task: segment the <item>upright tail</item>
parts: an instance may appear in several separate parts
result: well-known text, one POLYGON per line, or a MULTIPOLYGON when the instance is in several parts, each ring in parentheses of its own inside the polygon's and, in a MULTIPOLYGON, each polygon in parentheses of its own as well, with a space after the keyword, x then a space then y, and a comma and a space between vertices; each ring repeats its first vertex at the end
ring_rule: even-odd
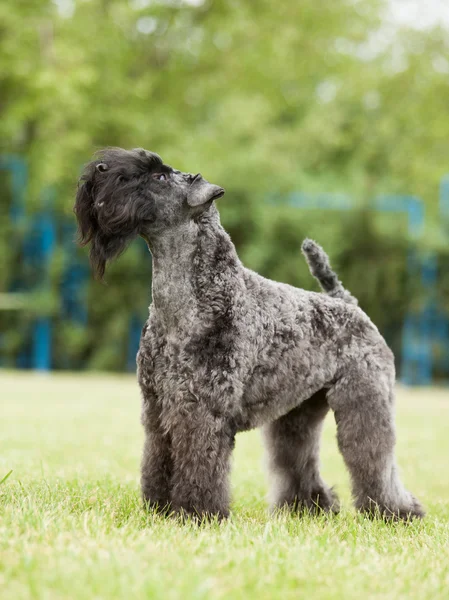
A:
POLYGON ((345 302, 357 305, 358 303, 357 299, 351 295, 349 291, 345 289, 330 265, 329 259, 326 253, 317 243, 312 240, 307 238, 302 242, 302 251, 307 261, 311 273, 318 281, 322 289, 327 295, 344 300, 345 302))

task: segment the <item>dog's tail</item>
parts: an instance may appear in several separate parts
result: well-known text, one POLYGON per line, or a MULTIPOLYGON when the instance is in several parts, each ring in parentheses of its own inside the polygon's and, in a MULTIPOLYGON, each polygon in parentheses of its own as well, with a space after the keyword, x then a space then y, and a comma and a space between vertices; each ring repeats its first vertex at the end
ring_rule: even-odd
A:
POLYGON ((330 265, 329 259, 326 253, 317 243, 312 240, 307 238, 302 242, 302 251, 308 263, 311 274, 316 278, 324 292, 330 296, 341 299, 348 303, 358 305, 357 299, 351 295, 349 291, 345 289, 330 265))

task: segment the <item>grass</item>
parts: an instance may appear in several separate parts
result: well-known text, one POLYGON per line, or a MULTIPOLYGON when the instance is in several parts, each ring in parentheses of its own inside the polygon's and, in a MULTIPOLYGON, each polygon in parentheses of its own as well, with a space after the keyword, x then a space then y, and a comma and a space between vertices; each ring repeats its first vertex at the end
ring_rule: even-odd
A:
POLYGON ((232 519, 222 525, 212 524, 200 528, 147 514, 141 508, 138 486, 142 434, 139 423, 139 392, 134 378, 84 375, 77 376, 4 373, 0 375, 1 428, 0 435, 0 596, 1 600, 55 599, 226 599, 255 598, 260 599, 313 597, 327 599, 383 598, 448 599, 449 589, 449 392, 443 390, 398 390, 398 456, 404 481, 427 507, 427 519, 407 525, 368 521, 351 509, 348 478, 336 446, 333 418, 326 420, 322 457, 324 478, 337 487, 344 508, 338 517, 296 518, 288 515, 268 516, 265 501, 267 485, 262 462, 262 449, 258 432, 238 435, 234 462, 232 519))

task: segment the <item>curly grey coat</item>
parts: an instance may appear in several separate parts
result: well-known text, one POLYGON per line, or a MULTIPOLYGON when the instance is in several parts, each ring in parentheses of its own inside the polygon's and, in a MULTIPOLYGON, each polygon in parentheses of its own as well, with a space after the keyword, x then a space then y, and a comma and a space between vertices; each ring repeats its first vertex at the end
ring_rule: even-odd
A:
POLYGON ((243 266, 227 233, 222 228, 214 201, 225 191, 197 176, 179 172, 164 164, 158 155, 147 151, 112 148, 104 150, 85 168, 75 204, 81 244, 91 243, 91 262, 97 274, 102 278, 107 261, 118 255, 137 234, 145 238, 153 257, 153 298, 149 318, 143 329, 137 363, 143 399, 142 420, 146 436, 142 462, 142 494, 148 506, 194 515, 226 517, 229 513, 229 480, 230 460, 236 433, 262 426, 270 459, 274 506, 338 511, 338 498, 322 479, 319 470, 319 443, 323 420, 330 407, 335 415, 339 448, 350 472, 356 508, 393 517, 423 516, 421 505, 400 483, 394 456, 395 434, 393 409, 395 372, 392 353, 374 325, 339 282, 320 247, 307 239, 302 249, 326 294, 313 293, 266 279, 243 266))

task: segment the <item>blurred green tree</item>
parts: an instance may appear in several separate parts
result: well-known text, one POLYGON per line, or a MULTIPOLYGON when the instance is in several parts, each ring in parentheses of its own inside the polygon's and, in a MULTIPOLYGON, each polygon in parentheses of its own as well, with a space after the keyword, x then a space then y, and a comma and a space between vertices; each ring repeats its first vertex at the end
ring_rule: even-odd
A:
MULTIPOLYGON (((425 200, 430 218, 437 224, 438 183, 448 168, 449 115, 446 100, 449 90, 448 35, 444 30, 389 34, 383 23, 383 0, 287 0, 277 3, 264 0, 23 0, 0 3, 0 153, 16 153, 26 157, 31 168, 27 210, 38 210, 44 188, 51 186, 56 190, 56 213, 70 217, 78 171, 94 150, 105 145, 142 146, 158 151, 168 163, 187 170, 200 169, 207 178, 225 186, 229 192, 221 202, 223 218, 245 263, 268 276, 306 287, 313 285, 299 254, 301 238, 312 234, 330 252, 344 280, 382 330, 396 333, 412 296, 406 274, 407 229, 399 218, 394 224, 363 210, 367 199, 380 192, 418 195, 425 200), (267 207, 266 194, 283 194, 293 190, 352 193, 361 209, 346 215, 267 207)), ((98 368, 121 368, 124 363, 128 317, 132 310, 144 315, 145 301, 149 302, 148 267, 137 242, 109 271, 107 290, 99 284, 90 285, 90 317, 87 335, 61 322, 56 329, 56 347, 98 368)), ((57 252, 52 269, 52 300, 47 308, 59 319, 57 297, 63 262, 57 252)), ((443 241, 431 226, 423 243, 444 253, 443 241)), ((0 197, 2 216, 9 201, 5 192, 0 197)), ((9 279, 5 270, 1 279, 4 287, 9 279)), ((412 294, 420 302, 419 289, 412 294)))

